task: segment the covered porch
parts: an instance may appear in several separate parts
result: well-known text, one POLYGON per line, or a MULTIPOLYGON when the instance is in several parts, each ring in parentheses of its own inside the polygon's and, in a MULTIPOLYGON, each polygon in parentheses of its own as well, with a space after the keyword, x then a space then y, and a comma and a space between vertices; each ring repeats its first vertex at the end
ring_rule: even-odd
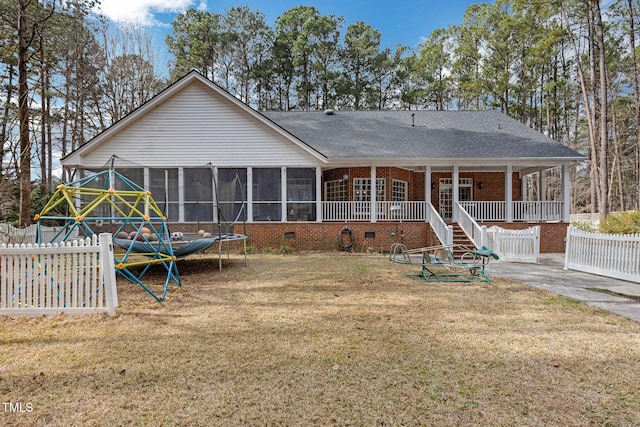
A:
POLYGON ((436 215, 444 222, 457 222, 467 216, 478 222, 570 222, 570 164, 525 166, 511 164, 491 167, 475 167, 452 165, 413 167, 393 167, 377 166, 350 168, 339 168, 323 171, 323 191, 319 221, 328 222, 377 221, 418 221, 433 222, 436 215), (560 179, 553 186, 560 191, 549 191, 546 170, 556 169, 555 175, 560 179))

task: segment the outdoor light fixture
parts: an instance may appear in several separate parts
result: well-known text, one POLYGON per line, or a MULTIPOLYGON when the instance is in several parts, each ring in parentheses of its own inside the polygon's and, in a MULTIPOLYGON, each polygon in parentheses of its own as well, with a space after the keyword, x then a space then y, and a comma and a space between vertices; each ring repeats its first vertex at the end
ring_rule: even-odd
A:
POLYGON ((481 189, 483 188, 483 182, 478 182, 478 188, 481 189))
POLYGON ((431 184, 431 189, 435 189, 436 188, 436 184, 437 183, 433 182, 431 184))
POLYGON ((349 175, 348 174, 344 174, 342 177, 343 180, 346 181, 349 179, 349 175))

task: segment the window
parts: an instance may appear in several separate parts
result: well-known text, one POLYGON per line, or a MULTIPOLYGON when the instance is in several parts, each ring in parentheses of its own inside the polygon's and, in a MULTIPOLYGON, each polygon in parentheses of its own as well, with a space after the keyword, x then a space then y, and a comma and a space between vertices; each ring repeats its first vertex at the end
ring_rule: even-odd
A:
POLYGON ((253 219, 256 221, 281 221, 281 168, 253 168, 253 219))
POLYGON ((346 201, 348 197, 347 192, 346 180, 333 180, 331 181, 326 181, 324 186, 325 200, 328 201, 346 201))
MULTIPOLYGON (((371 201, 371 178, 358 178, 354 180, 354 201, 371 201)), ((378 178, 376 181, 376 201, 386 201, 385 192, 385 178, 378 178)))
POLYGON ((247 172, 246 168, 218 168, 217 191, 219 215, 219 220, 224 223, 231 223, 246 219, 245 214, 242 210, 246 196, 247 172))
POLYGON ((179 197, 178 174, 178 168, 172 169, 149 169, 149 179, 150 177, 149 189, 155 202, 168 220, 174 222, 179 221, 179 197))
POLYGON ((287 221, 312 221, 316 219, 315 212, 315 183, 316 179, 315 174, 315 170, 310 168, 287 168, 287 221))
POLYGON ((394 180, 392 182, 392 201, 407 201, 407 191, 408 185, 406 181, 394 180))
POLYGON ((210 222, 214 220, 213 211, 213 203, 214 199, 213 188, 213 178, 211 168, 184 168, 184 220, 187 222, 210 222))

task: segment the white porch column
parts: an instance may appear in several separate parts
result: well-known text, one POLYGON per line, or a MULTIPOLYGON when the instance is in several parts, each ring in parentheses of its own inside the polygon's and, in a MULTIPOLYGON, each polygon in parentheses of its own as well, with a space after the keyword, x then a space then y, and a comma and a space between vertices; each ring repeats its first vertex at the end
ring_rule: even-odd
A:
POLYGON ((376 208, 377 202, 377 183, 376 170, 376 166, 371 166, 371 174, 370 172, 371 180, 371 184, 370 207, 370 222, 374 223, 377 222, 377 212, 376 208))
POLYGON ((505 179, 505 218, 506 222, 513 222, 514 213, 513 208, 513 166, 508 164, 506 168, 505 179))
POLYGON ((526 201, 528 200, 527 195, 527 175, 524 175, 520 174, 519 177, 520 177, 521 189, 521 201, 526 201))
POLYGON ((213 206, 213 222, 216 223, 219 221, 218 212, 219 214, 218 195, 217 189, 218 177, 218 167, 212 167, 212 190, 213 196, 212 194, 213 206))
POLYGON ((315 187, 316 195, 316 222, 322 222, 323 218, 322 217, 322 172, 321 167, 316 167, 315 175, 316 179, 316 189, 315 187))
POLYGON ((562 222, 570 222, 570 189, 571 185, 570 168, 570 164, 562 164, 562 193, 563 201, 562 222))
POLYGON ((452 180, 452 220, 457 223, 459 219, 459 213, 457 207, 459 200, 459 168, 457 165, 453 167, 452 180))
POLYGON ((432 191, 431 187, 432 185, 431 166, 427 165, 425 169, 425 186, 424 190, 425 202, 425 221, 430 222, 429 214, 430 210, 427 210, 427 207, 431 201, 431 191, 432 191))
POLYGON ((252 223, 253 221, 253 178, 252 167, 247 167, 247 197, 247 222, 252 223))
POLYGON ((185 220, 184 191, 185 193, 184 168, 178 168, 178 184, 179 192, 178 190, 179 214, 179 222, 184 222, 185 220))
POLYGON ((546 187, 547 189, 546 180, 546 175, 544 170, 540 170, 542 171, 539 171, 539 201, 546 201, 546 187))
POLYGON ((281 196, 281 221, 286 223, 287 219, 287 172, 286 167, 281 167, 281 192, 280 190, 281 196))
POLYGON ((150 189, 150 172, 149 168, 145 167, 144 169, 143 167, 143 188, 146 190, 144 191, 149 191, 150 189))

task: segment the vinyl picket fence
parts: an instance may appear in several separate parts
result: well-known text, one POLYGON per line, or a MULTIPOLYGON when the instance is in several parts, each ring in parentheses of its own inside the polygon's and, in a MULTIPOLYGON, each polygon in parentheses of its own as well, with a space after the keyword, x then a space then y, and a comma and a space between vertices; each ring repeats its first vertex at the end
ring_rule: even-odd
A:
POLYGON ((35 316, 64 313, 71 314, 105 313, 113 315, 118 304, 116 286, 112 237, 110 233, 103 233, 98 236, 72 242, 41 245, 33 244, 0 244, 0 315, 35 316))
MULTIPOLYGON (((36 242, 38 225, 34 224, 24 228, 18 228, 6 223, 0 223, 0 244, 35 244, 36 242)), ((53 227, 41 226, 40 229, 42 240, 44 242, 51 242, 63 227, 53 227)), ((56 242, 60 243, 64 233, 61 233, 61 235, 57 237, 56 242)))
POLYGON ((488 245, 492 251, 499 255, 501 261, 531 263, 538 263, 540 256, 540 226, 536 226, 521 230, 513 230, 495 226, 487 229, 488 245))
POLYGON ((567 237, 565 257, 565 268, 640 283, 640 234, 633 234, 621 235, 592 233, 570 226, 567 231, 567 237))

